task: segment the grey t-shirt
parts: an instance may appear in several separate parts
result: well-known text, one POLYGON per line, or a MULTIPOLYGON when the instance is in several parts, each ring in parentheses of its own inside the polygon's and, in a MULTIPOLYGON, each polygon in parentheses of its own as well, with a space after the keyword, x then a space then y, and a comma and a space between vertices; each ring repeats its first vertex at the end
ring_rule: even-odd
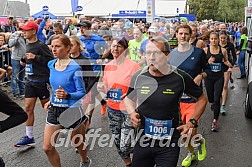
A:
POLYGON ((183 52, 179 52, 178 49, 178 48, 173 49, 171 53, 170 54, 170 64, 171 64, 176 67, 178 67, 193 53, 194 49, 194 47, 192 46, 189 47, 191 48, 187 51, 183 52))

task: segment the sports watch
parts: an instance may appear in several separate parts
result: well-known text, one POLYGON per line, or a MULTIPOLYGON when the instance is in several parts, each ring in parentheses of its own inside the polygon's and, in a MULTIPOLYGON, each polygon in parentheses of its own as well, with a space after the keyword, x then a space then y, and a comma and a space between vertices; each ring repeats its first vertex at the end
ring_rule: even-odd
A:
POLYGON ((198 126, 198 124, 196 120, 192 118, 193 119, 188 120, 193 124, 194 128, 197 128, 198 126))

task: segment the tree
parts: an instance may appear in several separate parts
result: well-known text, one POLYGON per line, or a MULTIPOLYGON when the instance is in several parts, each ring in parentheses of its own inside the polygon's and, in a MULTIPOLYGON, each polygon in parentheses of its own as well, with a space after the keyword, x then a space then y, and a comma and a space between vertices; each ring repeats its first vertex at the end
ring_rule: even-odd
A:
POLYGON ((240 21, 244 20, 244 13, 245 7, 247 4, 247 0, 188 0, 189 10, 190 8, 190 13, 195 14, 197 19, 200 20, 206 19, 210 19, 222 21, 240 21))

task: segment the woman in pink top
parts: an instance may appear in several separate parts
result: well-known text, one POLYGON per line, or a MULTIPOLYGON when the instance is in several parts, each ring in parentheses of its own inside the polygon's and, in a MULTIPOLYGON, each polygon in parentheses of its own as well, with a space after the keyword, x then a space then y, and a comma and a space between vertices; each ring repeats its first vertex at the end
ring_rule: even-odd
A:
POLYGON ((127 166, 131 166, 131 161, 130 154, 133 150, 133 146, 131 144, 131 140, 128 136, 132 133, 134 133, 134 129, 131 124, 129 116, 126 111, 123 101, 123 99, 127 93, 131 78, 135 72, 142 68, 135 62, 127 58, 129 53, 128 50, 128 41, 123 37, 121 38, 117 37, 112 39, 111 50, 114 59, 105 66, 103 79, 103 83, 98 84, 97 89, 107 95, 108 100, 107 104, 108 108, 107 107, 110 128, 112 133, 115 137, 115 144, 118 152, 121 157, 124 161, 127 166))

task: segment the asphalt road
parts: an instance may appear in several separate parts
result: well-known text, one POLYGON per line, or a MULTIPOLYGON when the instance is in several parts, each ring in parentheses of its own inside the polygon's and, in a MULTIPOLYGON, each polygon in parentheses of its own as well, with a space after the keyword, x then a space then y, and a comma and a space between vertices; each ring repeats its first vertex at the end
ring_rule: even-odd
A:
MULTIPOLYGON (((248 120, 244 117, 243 104, 245 98, 246 86, 246 80, 236 80, 235 78, 234 83, 235 88, 230 90, 229 97, 226 106, 227 113, 226 116, 220 116, 219 123, 220 131, 216 133, 211 132, 211 122, 213 117, 213 113, 208 105, 202 117, 198 131, 206 138, 207 144, 207 158, 201 162, 194 162, 191 166, 204 167, 221 167, 225 166, 232 167, 252 167, 252 120, 248 120)), ((26 148, 18 149, 13 147, 13 144, 17 142, 25 133, 25 126, 21 125, 10 130, 0 134, 0 155, 4 158, 7 167, 46 167, 50 166, 44 153, 42 148, 43 140, 43 132, 46 114, 38 102, 36 106, 34 133, 37 147, 28 149, 26 148)), ((123 163, 116 151, 114 144, 112 147, 108 146, 102 147, 100 145, 105 143, 97 139, 95 143, 90 143, 88 155, 93 161, 92 166, 95 167, 124 167, 123 163)), ((79 167, 79 156, 75 153, 75 149, 67 142, 65 142, 62 147, 58 148, 61 157, 62 167, 79 167)), ((110 129, 109 131, 107 116, 100 116, 100 108, 96 108, 96 111, 93 117, 91 126, 94 130, 89 132, 93 134, 96 129, 101 128, 99 133, 100 135, 107 134, 111 136, 110 129)), ((181 148, 180 161, 179 159, 178 166, 180 166, 182 158, 186 155, 186 148, 181 148)), ((0 120, 5 119, 4 115, 0 114, 0 120)), ((236 79, 238 71, 236 69, 234 76, 236 79)), ((23 101, 18 101, 21 106, 24 106, 23 101)), ((61 140, 62 138, 67 135, 61 135, 61 140)))

